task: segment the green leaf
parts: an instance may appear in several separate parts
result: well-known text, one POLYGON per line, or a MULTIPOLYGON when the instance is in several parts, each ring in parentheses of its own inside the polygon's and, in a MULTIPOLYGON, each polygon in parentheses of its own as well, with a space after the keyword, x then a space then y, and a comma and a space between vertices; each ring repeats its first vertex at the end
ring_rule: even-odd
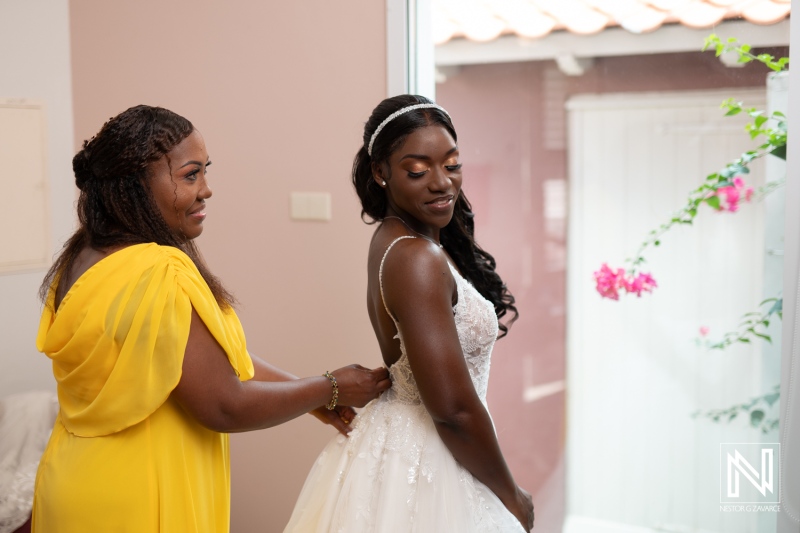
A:
POLYGON ((761 410, 754 410, 750 412, 750 424, 754 427, 758 426, 764 418, 764 412, 761 410))
POLYGON ((763 397, 763 398, 766 403, 771 406, 777 401, 778 401, 780 397, 780 392, 775 393, 768 394, 763 397))
POLYGON ((751 341, 748 339, 743 337, 743 338, 738 339, 738 341, 744 343, 749 344, 751 341))
POLYGON ((743 44, 740 48, 741 52, 747 53, 748 52, 751 50, 751 46, 748 44, 743 44))
POLYGON ((737 114, 741 112, 742 110, 741 108, 737 107, 733 107, 728 110, 728 112, 726 112, 724 116, 732 116, 737 114))
POLYGON ((786 159, 786 145, 782 145, 784 146, 779 146, 775 148, 771 151, 769 153, 785 161, 786 159))
POLYGON ((773 114, 774 116, 781 117, 785 118, 785 114, 779 111, 774 111, 773 114))
POLYGON ((768 120, 768 118, 762 115, 760 115, 756 117, 754 122, 756 127, 759 128, 768 120))
POLYGON ((729 416, 728 420, 729 422, 736 418, 738 412, 734 411, 729 416))
POLYGON ((754 335, 761 338, 770 343, 771 343, 771 337, 767 335, 756 332, 753 332, 754 335))
POLYGON ((714 195, 709 197, 704 200, 707 205, 716 210, 720 210, 721 209, 720 204, 720 200, 718 196, 714 195))
POLYGON ((778 299, 777 299, 773 305, 767 313, 769 315, 775 314, 776 313, 780 315, 782 313, 782 309, 783 299, 782 298, 778 299))

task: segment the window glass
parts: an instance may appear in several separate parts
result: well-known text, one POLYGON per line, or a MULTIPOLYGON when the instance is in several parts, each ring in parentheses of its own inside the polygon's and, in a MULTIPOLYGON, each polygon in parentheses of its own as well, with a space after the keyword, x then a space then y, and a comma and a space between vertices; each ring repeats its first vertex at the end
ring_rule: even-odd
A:
MULTIPOLYGON (((431 0, 437 100, 453 117, 463 161, 464 190, 475 211, 477 241, 496 258, 499 272, 514 295, 521 316, 494 350, 488 400, 501 445, 517 481, 534 495, 537 529, 544 531, 618 531, 637 526, 657 531, 773 531, 777 514, 768 507, 778 493, 776 479, 771 492, 760 454, 728 443, 778 443, 778 386, 780 379, 780 304, 782 281, 784 159, 771 155, 756 158, 740 168, 726 166, 766 141, 764 134, 753 139, 744 128, 757 120, 747 109, 786 112, 788 72, 776 73, 758 60, 739 63, 739 54, 702 51, 705 37, 713 33, 753 46, 747 54, 788 57, 788 2, 764 2, 747 12, 736 2, 449 1, 431 0), (719 104, 731 97, 745 109, 728 117, 719 104), (751 500, 766 506, 762 512, 739 512, 735 506, 751 500), (733 498, 728 479, 738 479, 739 493, 733 498), (729 167, 729 176, 706 179, 729 167)), ((757 121, 757 129, 778 128, 777 121, 757 121)))

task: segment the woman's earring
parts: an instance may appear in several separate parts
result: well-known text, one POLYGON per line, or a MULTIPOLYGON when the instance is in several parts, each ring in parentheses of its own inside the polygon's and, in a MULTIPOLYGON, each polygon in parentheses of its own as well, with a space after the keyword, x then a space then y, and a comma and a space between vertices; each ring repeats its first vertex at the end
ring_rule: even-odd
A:
POLYGON ((386 182, 385 181, 381 181, 381 186, 385 187, 386 186, 386 182))

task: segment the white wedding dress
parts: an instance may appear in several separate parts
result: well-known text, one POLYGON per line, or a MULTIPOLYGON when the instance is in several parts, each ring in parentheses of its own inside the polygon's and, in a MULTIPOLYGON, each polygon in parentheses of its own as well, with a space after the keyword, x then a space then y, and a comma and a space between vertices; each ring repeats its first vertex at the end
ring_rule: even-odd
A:
MULTIPOLYGON (((398 336, 403 355, 389 370, 393 387, 365 407, 356 417, 350 437, 336 436, 322 451, 308 476, 284 533, 444 533, 497 532, 524 533, 522 526, 493 493, 458 463, 438 435, 431 417, 422 403, 404 348, 402 337, 398 336)), ((485 406, 491 353, 498 331, 498 324, 493 306, 450 265, 457 285, 458 299, 454 312, 458 335, 475 390, 485 406)), ((394 240, 385 251, 380 268, 380 277, 389 251, 400 239, 416 237, 406 236, 394 240)))

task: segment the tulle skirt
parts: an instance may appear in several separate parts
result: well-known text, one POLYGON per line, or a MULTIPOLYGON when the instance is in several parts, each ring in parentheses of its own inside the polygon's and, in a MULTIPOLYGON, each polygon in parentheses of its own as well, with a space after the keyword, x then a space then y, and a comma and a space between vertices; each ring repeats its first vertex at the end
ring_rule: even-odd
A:
POLYGON ((457 462, 441 440, 428 413, 422 405, 401 403, 390 390, 368 405, 357 417, 350 437, 336 436, 322 451, 307 478, 284 533, 406 533, 481 532, 525 533, 522 526, 493 493, 457 462))

